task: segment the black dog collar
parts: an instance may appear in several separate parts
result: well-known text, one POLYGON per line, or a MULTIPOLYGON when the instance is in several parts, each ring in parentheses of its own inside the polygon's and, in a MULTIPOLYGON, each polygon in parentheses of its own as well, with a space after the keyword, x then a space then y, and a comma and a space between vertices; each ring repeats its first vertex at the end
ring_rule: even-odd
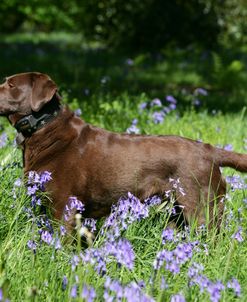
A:
POLYGON ((44 114, 39 117, 36 117, 32 114, 25 116, 18 121, 16 123, 14 126, 18 132, 20 132, 26 135, 30 135, 36 131, 37 130, 41 128, 46 124, 57 116, 58 112, 54 110, 53 114, 44 114))
POLYGON ((61 106, 58 101, 57 102, 56 98, 42 108, 39 112, 33 112, 30 114, 23 117, 15 123, 14 127, 15 127, 18 132, 17 139, 16 137, 17 144, 21 144, 24 140, 26 137, 30 137, 33 133, 44 126, 55 118, 56 118, 61 108, 61 106))

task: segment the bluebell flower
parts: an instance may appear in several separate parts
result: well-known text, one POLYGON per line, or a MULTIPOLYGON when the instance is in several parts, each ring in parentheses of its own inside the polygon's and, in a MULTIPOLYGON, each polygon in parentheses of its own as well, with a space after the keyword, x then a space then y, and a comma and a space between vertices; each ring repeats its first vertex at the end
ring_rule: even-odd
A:
POLYGON ((74 111, 76 117, 77 115, 78 117, 82 115, 82 110, 79 108, 74 111))
POLYGON ((129 66, 133 66, 134 65, 134 61, 130 58, 128 58, 125 60, 125 64, 129 66))
POLYGON ((188 270, 188 276, 191 280, 192 279, 199 275, 204 269, 203 265, 195 262, 194 261, 188 270))
POLYGON ((84 285, 82 289, 81 296, 84 300, 85 298, 85 301, 89 302, 93 302, 96 297, 96 294, 94 288, 90 287, 89 287, 86 285, 84 285))
POLYGON ((177 101, 173 96, 169 95, 167 96, 166 97, 166 101, 170 103, 177 104, 177 101))
POLYGON ((68 280, 66 276, 64 274, 62 281, 62 290, 65 291, 67 287, 68 283, 68 280))
POLYGON ((141 111, 147 108, 147 102, 144 102, 140 104, 139 107, 139 108, 141 111))
POLYGON ((157 112, 159 111, 155 112, 154 112, 152 116, 153 118, 153 120, 155 124, 159 124, 163 122, 165 117, 165 113, 161 111, 162 112, 157 112))
POLYGON ((196 106, 200 106, 201 105, 201 101, 198 99, 194 99, 192 102, 193 105, 196 106))
POLYGON ((85 218, 83 221, 82 225, 88 228, 90 232, 94 233, 96 230, 96 225, 97 221, 95 219, 91 218, 85 218))
POLYGON ((239 190, 243 190, 247 189, 247 185, 244 180, 240 175, 236 175, 238 176, 226 176, 226 182, 230 184, 231 185, 231 189, 232 191, 239 190))
POLYGON ((162 200, 159 196, 155 195, 153 195, 153 196, 146 199, 145 200, 144 202, 146 206, 147 204, 148 208, 149 206, 153 206, 160 205, 162 201, 162 200))
POLYGON ((207 90, 203 88, 196 88, 194 91, 194 95, 200 95, 207 96, 208 94, 207 90))
POLYGON ((35 254, 37 247, 37 243, 35 241, 31 240, 30 239, 27 243, 28 248, 31 249, 35 254))
POLYGON ((73 272, 79 264, 80 260, 80 258, 76 255, 74 255, 71 260, 72 270, 73 272))
POLYGON ((241 287, 237 279, 236 278, 232 278, 229 282, 228 280, 227 287, 227 288, 232 289, 237 297, 240 297, 241 293, 241 287))
POLYGON ((157 106, 158 107, 162 107, 162 103, 160 99, 156 98, 152 100, 150 104, 151 107, 157 106))
POLYGON ((177 295, 172 295, 171 298, 170 302, 186 302, 186 301, 183 295, 179 294, 175 294, 177 295))
POLYGON ((233 147, 232 144, 228 144, 223 147, 223 148, 228 151, 233 151, 233 147))
POLYGON ((78 294, 77 295, 77 290, 78 288, 76 284, 74 285, 73 285, 71 289, 70 296, 72 298, 76 298, 78 294))
POLYGON ((52 239, 52 234, 51 234, 47 231, 42 231, 41 234, 41 240, 48 244, 49 246, 52 242, 53 238, 52 239))
POLYGON ((60 235, 63 236, 66 234, 66 230, 64 226, 60 226, 60 235))
POLYGON ((239 242, 240 242, 244 241, 243 236, 243 232, 241 227, 240 226, 238 230, 233 236, 232 234, 232 238, 238 241, 239 242))
POLYGON ((164 244, 168 241, 173 241, 174 237, 174 230, 170 228, 166 228, 168 229, 163 230, 162 235, 162 243, 164 244))
POLYGON ((139 134, 140 133, 140 129, 135 125, 131 125, 130 127, 126 129, 126 132, 129 134, 139 134))
POLYGON ((118 264, 123 265, 129 269, 132 270, 134 266, 135 253, 134 252, 132 246, 128 240, 124 239, 119 239, 118 241, 110 242, 106 242, 104 247, 105 253, 105 255, 110 256, 114 256, 116 259, 118 264))
POLYGON ((6 146, 8 141, 8 137, 6 133, 5 132, 1 134, 0 137, 0 148, 2 148, 6 146))
POLYGON ((76 214, 76 212, 82 213, 85 209, 85 208, 84 204, 81 201, 76 198, 78 197, 70 196, 69 199, 68 203, 65 207, 64 213, 64 217, 65 221, 68 221, 71 216, 72 215, 76 214))

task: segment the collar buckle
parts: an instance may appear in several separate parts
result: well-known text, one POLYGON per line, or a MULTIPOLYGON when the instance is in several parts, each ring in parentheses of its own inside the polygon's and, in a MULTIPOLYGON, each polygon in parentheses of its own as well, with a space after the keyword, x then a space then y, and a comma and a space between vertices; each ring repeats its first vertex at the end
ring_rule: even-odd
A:
POLYGON ((15 128, 16 128, 18 132, 29 132, 36 127, 37 121, 33 116, 34 115, 29 115, 22 118, 16 123, 15 128))

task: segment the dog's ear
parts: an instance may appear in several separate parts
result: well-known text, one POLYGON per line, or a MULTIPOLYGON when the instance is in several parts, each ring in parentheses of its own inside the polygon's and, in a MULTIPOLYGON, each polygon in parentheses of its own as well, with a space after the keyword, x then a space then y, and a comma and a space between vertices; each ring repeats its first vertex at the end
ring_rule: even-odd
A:
POLYGON ((47 75, 43 74, 36 74, 33 78, 33 82, 31 100, 31 109, 36 112, 38 112, 45 104, 49 102, 57 91, 57 86, 47 75))

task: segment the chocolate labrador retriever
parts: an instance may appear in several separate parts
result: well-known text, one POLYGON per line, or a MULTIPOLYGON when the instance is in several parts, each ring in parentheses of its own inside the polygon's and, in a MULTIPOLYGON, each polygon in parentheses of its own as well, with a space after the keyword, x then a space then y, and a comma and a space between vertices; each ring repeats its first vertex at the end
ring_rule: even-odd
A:
POLYGON ((171 189, 170 177, 175 179, 179 178, 185 194, 178 189, 175 193, 177 203, 182 206, 185 219, 189 223, 193 218, 200 224, 205 224, 205 204, 209 207, 210 222, 214 221, 215 205, 217 206, 217 225, 223 213, 224 204, 222 200, 226 191, 226 184, 221 174, 220 167, 228 166, 243 172, 247 172, 247 155, 228 151, 214 147, 210 145, 177 136, 155 136, 124 134, 113 133, 93 126, 83 121, 65 106, 60 105, 60 98, 57 92, 57 86, 47 75, 36 72, 30 72, 9 76, 0 87, 0 114, 7 117, 12 125, 17 129, 19 142, 23 150, 24 172, 33 170, 41 172, 46 170, 52 172, 52 179, 48 184, 46 190, 50 193, 55 219, 61 219, 66 205, 70 196, 75 196, 85 204, 86 216, 97 218, 108 214, 112 204, 129 191, 143 200, 153 195, 164 196, 164 192, 171 189))

